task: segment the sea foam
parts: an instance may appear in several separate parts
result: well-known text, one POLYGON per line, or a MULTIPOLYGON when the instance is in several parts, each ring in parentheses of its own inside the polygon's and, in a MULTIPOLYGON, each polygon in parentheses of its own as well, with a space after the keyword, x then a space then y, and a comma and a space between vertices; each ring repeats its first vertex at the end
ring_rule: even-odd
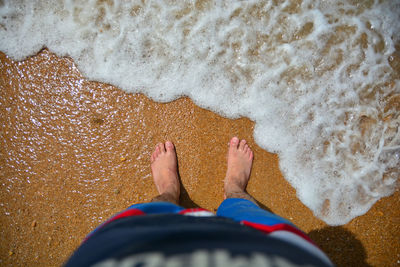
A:
POLYGON ((285 177, 296 190, 300 200, 313 211, 315 215, 331 225, 344 224, 357 216, 364 214, 377 200, 394 192, 399 175, 400 141, 399 125, 400 121, 399 110, 400 84, 396 46, 400 47, 400 1, 343 1, 280 0, 268 1, 167 1, 67 0, 63 1, 3 0, 0 4, 0 50, 16 60, 22 60, 46 47, 60 56, 69 56, 74 59, 82 73, 89 79, 111 83, 128 92, 141 92, 157 101, 167 102, 181 96, 188 96, 198 105, 230 118, 247 117, 256 122, 254 134, 257 143, 266 150, 279 153, 280 167, 285 177))

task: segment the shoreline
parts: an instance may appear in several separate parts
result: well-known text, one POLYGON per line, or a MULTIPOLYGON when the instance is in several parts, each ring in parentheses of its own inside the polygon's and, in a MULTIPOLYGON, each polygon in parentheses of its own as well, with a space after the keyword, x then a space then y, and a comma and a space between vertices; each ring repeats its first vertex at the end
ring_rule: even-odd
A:
POLYGON ((290 220, 304 231, 330 256, 334 263, 340 266, 397 266, 400 252, 396 237, 400 235, 400 195, 398 189, 392 196, 381 199, 364 215, 356 218, 344 226, 332 227, 313 216, 311 211, 297 199, 296 192, 280 173, 278 156, 267 152, 256 145, 252 135, 255 124, 245 118, 231 120, 196 106, 189 98, 181 98, 168 103, 156 103, 140 94, 128 94, 110 85, 85 80, 74 66, 72 59, 57 57, 45 49, 38 54, 19 63, 12 61, 0 52, 1 76, 1 86, 5 89, 0 92, 1 110, 1 181, 3 185, 0 195, 3 204, 0 208, 2 227, 1 231, 3 238, 0 245, 1 262, 5 265, 31 265, 52 266, 62 264, 90 231, 110 216, 134 203, 149 201, 156 193, 150 173, 149 158, 154 144, 171 138, 177 149, 180 174, 185 188, 182 198, 184 207, 199 206, 214 212, 223 198, 223 181, 225 173, 227 144, 231 136, 236 135, 248 141, 254 152, 255 158, 248 191, 261 205, 290 220))

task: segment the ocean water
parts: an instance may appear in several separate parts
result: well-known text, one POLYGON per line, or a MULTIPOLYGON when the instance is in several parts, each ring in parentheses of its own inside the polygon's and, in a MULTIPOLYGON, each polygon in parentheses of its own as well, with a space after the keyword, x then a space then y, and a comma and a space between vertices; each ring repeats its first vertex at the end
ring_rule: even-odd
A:
POLYGON ((66 0, 62 1, 0 0, 0 49, 17 61, 38 53, 44 46, 60 56, 71 56, 83 74, 89 79, 113 84, 128 92, 141 92, 157 101, 165 102, 187 95, 198 105, 230 118, 247 117, 256 122, 254 134, 257 143, 266 150, 279 153, 280 167, 285 177, 296 190, 298 198, 318 217, 331 225, 341 225, 367 212, 376 201, 396 191, 400 171, 400 0, 345 0, 323 1, 296 0, 250 1, 171 1, 66 0))

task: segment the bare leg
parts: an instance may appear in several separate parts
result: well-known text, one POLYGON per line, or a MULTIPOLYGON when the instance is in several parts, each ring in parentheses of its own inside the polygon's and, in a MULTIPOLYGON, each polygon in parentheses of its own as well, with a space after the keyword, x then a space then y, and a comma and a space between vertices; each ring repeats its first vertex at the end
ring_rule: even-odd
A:
POLYGON ((174 204, 179 204, 180 189, 180 184, 178 176, 177 158, 174 146, 172 142, 168 141, 164 144, 160 142, 156 147, 151 157, 151 168, 154 182, 158 191, 160 195, 151 200, 153 202, 170 202, 174 204))
POLYGON ((245 140, 240 141, 237 137, 233 137, 229 143, 228 156, 228 163, 224 186, 225 192, 225 198, 241 198, 249 200, 257 204, 255 200, 246 192, 246 188, 250 177, 252 164, 253 160, 253 152, 247 144, 245 140))

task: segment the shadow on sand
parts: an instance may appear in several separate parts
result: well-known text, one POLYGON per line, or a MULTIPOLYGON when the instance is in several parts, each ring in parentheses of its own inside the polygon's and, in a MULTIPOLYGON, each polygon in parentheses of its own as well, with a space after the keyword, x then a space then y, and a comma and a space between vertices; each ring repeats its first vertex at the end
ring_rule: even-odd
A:
MULTIPOLYGON (((180 197, 180 205, 184 207, 185 208, 202 208, 192 200, 189 195, 187 191, 183 186, 181 182, 181 186, 180 188, 181 192, 180 197)), ((260 202, 258 200, 254 199, 258 205, 260 207, 263 209, 269 211, 267 212, 272 212, 270 209, 260 202)), ((214 212, 218 211, 215 208, 214 212)))
POLYGON ((354 234, 347 230, 342 227, 338 226, 339 227, 325 227, 321 229, 315 230, 308 233, 309 237, 325 252, 335 265, 340 266, 347 266, 368 267, 372 266, 366 262, 367 255, 365 250, 362 244, 354 235, 354 234))
MULTIPOLYGON (((321 229, 310 231, 308 234, 311 239, 324 251, 335 265, 342 266, 372 267, 366 261, 367 256, 366 251, 361 242, 351 232, 340 226, 336 227, 332 227, 328 226, 321 229)), ((181 182, 181 186, 180 205, 186 208, 200 208, 200 206, 193 201, 181 182)), ((255 200, 260 207, 265 210, 271 212, 271 210, 260 202, 255 200)))
MULTIPOLYGON (((308 233, 309 237, 324 251, 335 265, 340 266, 372 267, 366 262, 367 254, 362 244, 354 235, 354 234, 342 227, 338 226, 339 227, 325 227, 321 229, 315 230, 308 233)), ((189 208, 199 208, 200 206, 193 202, 185 188, 181 185, 181 192, 180 201, 182 207, 189 208)), ((256 200, 257 204, 263 209, 271 212, 271 210, 260 202, 256 200)))
POLYGON ((187 191, 183 186, 181 182, 180 191, 181 191, 180 196, 180 205, 185 208, 200 208, 200 206, 195 203, 190 197, 187 191))

